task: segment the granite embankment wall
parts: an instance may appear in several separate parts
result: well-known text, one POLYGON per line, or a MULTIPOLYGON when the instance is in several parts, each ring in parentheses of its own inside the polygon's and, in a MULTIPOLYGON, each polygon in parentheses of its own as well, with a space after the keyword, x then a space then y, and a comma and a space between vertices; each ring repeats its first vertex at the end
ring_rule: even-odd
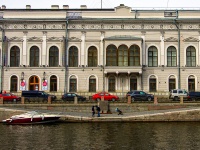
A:
POLYGON ((34 110, 40 110, 52 112, 59 112, 63 114, 61 118, 65 121, 70 122, 103 122, 118 121, 122 122, 135 121, 200 121, 200 103, 186 103, 182 104, 176 103, 158 104, 148 103, 134 103, 130 104, 122 103, 123 104, 117 103, 109 103, 110 114, 106 115, 104 113, 101 118, 95 117, 91 117, 91 111, 91 107, 97 103, 93 104, 88 104, 22 104, 6 104, 0 105, 0 121, 4 119, 8 118, 13 115, 20 114, 27 111, 34 110), (123 111, 124 115, 119 116, 115 111, 116 107, 123 111), (67 115, 69 111, 71 115, 67 115), (73 113, 77 115, 73 117, 73 113))

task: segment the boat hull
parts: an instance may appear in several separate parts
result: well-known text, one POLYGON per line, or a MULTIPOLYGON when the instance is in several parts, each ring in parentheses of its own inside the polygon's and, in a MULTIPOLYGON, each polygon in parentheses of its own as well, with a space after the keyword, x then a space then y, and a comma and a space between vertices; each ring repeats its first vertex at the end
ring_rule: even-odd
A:
POLYGON ((13 116, 12 117, 8 119, 2 120, 3 123, 12 125, 17 124, 37 124, 50 123, 55 122, 59 120, 60 116, 43 114, 39 114, 35 112, 30 112, 32 113, 27 113, 19 115, 13 116))

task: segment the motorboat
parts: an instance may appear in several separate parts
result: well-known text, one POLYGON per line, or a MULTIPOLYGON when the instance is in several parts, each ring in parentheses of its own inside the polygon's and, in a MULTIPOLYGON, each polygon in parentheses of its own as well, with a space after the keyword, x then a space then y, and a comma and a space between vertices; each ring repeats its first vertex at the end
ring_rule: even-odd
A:
POLYGON ((4 123, 12 125, 17 124, 35 124, 50 123, 58 121, 60 117, 59 115, 50 114, 46 113, 42 113, 35 111, 30 111, 19 115, 15 115, 7 119, 1 121, 4 123))

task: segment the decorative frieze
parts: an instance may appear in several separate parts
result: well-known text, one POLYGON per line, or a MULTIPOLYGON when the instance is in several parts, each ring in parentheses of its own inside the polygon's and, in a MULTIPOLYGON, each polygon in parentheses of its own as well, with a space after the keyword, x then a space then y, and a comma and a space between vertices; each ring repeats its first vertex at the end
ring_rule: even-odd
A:
POLYGON ((37 23, 33 24, 25 23, 26 24, 19 23, 15 23, 17 24, 9 23, 11 24, 6 24, 4 25, 4 29, 16 29, 14 30, 21 29, 25 29, 29 30, 32 29, 30 30, 38 29, 36 30, 41 29, 64 29, 66 28, 65 24, 57 24, 59 23, 51 24, 38 24, 40 23, 36 24, 37 23))

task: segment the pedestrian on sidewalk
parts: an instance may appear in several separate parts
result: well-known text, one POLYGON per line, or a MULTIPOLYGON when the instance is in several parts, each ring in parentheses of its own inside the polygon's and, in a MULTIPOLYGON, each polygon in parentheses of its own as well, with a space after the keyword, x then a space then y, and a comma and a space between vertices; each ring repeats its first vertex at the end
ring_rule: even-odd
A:
POLYGON ((122 111, 118 108, 116 108, 116 112, 118 112, 118 115, 123 115, 122 111))
POLYGON ((96 116, 95 115, 95 110, 93 105, 92 107, 92 117, 96 116))
POLYGON ((96 105, 97 115, 98 113, 97 117, 100 117, 100 107, 96 105))

